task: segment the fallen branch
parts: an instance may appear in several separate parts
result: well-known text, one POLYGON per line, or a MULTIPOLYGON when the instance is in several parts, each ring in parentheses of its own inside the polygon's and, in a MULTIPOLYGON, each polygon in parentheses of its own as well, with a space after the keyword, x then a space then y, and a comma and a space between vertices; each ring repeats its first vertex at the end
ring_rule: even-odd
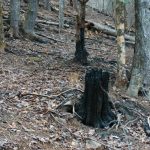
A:
POLYGON ((24 30, 24 37, 25 37, 31 40, 32 41, 37 41, 41 43, 47 43, 49 42, 45 39, 39 36, 38 34, 34 33, 26 33, 24 30))
POLYGON ((69 99, 64 99, 60 104, 59 103, 55 109, 58 109, 63 105, 69 101, 69 99))
POLYGON ((28 96, 28 95, 41 97, 45 97, 51 99, 58 97, 68 92, 76 90, 82 92, 82 93, 84 92, 80 89, 74 88, 73 89, 69 89, 60 93, 56 95, 50 95, 52 96, 45 95, 34 93, 21 93, 21 92, 16 96, 21 97, 28 96))
POLYGON ((38 35, 46 38, 54 41, 55 42, 65 43, 65 42, 51 37, 50 36, 46 36, 46 35, 39 33, 35 33, 38 35))
MULTIPOLYGON (((41 20, 39 19, 35 21, 38 23, 39 23, 51 25, 59 26, 59 23, 55 22, 48 21, 46 20, 41 20)), ((64 24, 64 27, 69 28, 69 25, 68 24, 64 24)))
MULTIPOLYGON (((112 35, 113 36, 117 36, 116 30, 108 27, 108 26, 97 23, 90 20, 86 20, 87 23, 91 24, 91 27, 101 31, 106 34, 112 35)), ((125 34, 125 39, 128 40, 132 41, 134 43, 135 42, 135 38, 136 37, 132 36, 125 34)))
POLYGON ((125 128, 130 124, 134 122, 140 118, 138 117, 134 119, 129 121, 124 125, 123 124, 123 128, 125 128))

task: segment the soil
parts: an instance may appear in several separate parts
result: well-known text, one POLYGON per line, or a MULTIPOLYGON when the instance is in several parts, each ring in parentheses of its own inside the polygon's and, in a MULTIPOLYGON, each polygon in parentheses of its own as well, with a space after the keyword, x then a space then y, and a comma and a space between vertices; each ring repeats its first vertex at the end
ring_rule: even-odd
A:
MULTIPOLYGON (((89 140, 101 145, 101 149, 114 149, 123 150, 130 149, 135 150, 139 149, 148 150, 150 149, 150 139, 144 131, 144 126, 150 114, 150 102, 141 97, 136 97, 132 98, 127 96, 124 92, 118 89, 113 89, 113 85, 117 64, 117 50, 115 38, 97 31, 86 30, 86 48, 89 54, 87 66, 82 66, 73 61, 75 50, 75 17, 71 7, 66 2, 65 15, 65 23, 70 26, 59 30, 58 26, 52 25, 44 25, 40 23, 36 23, 35 32, 52 38, 54 40, 45 38, 47 42, 45 43, 34 41, 21 37, 17 39, 12 38, 10 35, 5 38, 7 44, 7 48, 3 51, 0 52, 0 133, 0 149, 5 150, 63 150, 83 150, 88 149, 88 142, 89 140), (111 73, 111 80, 109 96, 115 107, 119 123, 110 128, 102 129, 93 128, 83 125, 73 114, 57 108, 64 100, 73 102, 74 103, 79 100, 83 93, 84 89, 84 80, 86 71, 92 68, 101 68, 111 73)), ((99 12, 88 7, 86 18, 103 24, 108 24, 114 27, 113 19, 112 17, 99 12)), ((47 11, 40 7, 38 15, 38 19, 48 20, 49 21, 58 22, 58 11, 47 11)), ((132 45, 127 45, 127 69, 131 69, 132 58, 134 49, 132 45)), ((7 18, 9 8, 6 2, 4 6, 4 13, 7 18)), ((58 2, 53 0, 52 4, 54 8, 58 8, 58 2)), ((9 28, 9 24, 5 23, 5 28, 9 28)), ((5 31, 5 34, 9 34, 9 31, 5 31)))

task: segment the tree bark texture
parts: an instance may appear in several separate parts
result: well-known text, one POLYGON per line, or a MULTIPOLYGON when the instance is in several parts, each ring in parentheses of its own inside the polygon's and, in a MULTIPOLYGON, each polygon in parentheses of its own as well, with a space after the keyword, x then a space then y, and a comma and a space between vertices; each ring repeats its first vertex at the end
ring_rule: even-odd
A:
POLYGON ((25 19, 24 25, 24 29, 25 33, 30 35, 31 33, 31 35, 34 34, 34 30, 35 22, 37 17, 38 5, 38 0, 29 0, 28 3, 28 9, 25 19))
POLYGON ((20 0, 10 0, 10 24, 13 31, 13 35, 14 37, 18 37, 19 35, 19 28, 20 14, 20 0))
POLYGON ((125 32, 124 34, 125 30, 125 2, 121 0, 116 0, 116 25, 117 37, 117 41, 118 57, 118 61, 117 74, 116 79, 115 86, 119 88, 125 88, 127 84, 128 81, 126 75, 126 69, 125 67, 126 63, 126 59, 125 42, 125 32))
POLYGON ((3 25, 3 21, 2 8, 2 0, 0 0, 0 50, 1 52, 4 48, 4 36, 3 25))
POLYGON ((63 28, 64 26, 64 0, 59 0, 59 28, 63 28))
MULTIPOLYGON (((135 44, 135 52, 134 56, 133 63, 131 78, 129 86, 127 92, 130 96, 138 96, 139 89, 146 85, 147 86, 147 90, 149 93, 150 85, 150 1, 148 0, 136 0, 135 3, 135 27, 136 31, 135 44)), ((148 96, 148 99, 150 99, 150 93, 148 96)))
POLYGON ((85 48, 85 15, 86 3, 89 1, 87 0, 79 0, 80 4, 80 10, 78 12, 76 19, 76 46, 75 57, 75 61, 76 61, 82 64, 83 65, 87 64, 87 58, 88 54, 85 48))
POLYGON ((108 99, 108 89, 109 77, 109 73, 107 72, 102 72, 102 70, 93 69, 87 73, 86 72, 85 81, 85 88, 83 97, 80 101, 79 104, 76 105, 76 111, 82 119, 82 122, 87 125, 94 127, 103 128, 111 125, 112 122, 115 122, 116 117, 112 111, 111 108, 110 103, 108 99))

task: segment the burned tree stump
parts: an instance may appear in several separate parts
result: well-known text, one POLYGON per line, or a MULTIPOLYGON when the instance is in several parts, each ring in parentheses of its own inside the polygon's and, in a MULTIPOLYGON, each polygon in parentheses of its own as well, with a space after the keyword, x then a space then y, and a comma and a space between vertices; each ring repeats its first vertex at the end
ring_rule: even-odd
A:
POLYGON ((114 113, 112 112, 109 100, 108 99, 108 89, 109 77, 109 73, 107 72, 102 72, 102 70, 95 70, 93 69, 86 74, 85 79, 85 88, 83 96, 75 108, 78 115, 82 118, 82 122, 86 125, 88 125, 94 127, 103 128, 109 126, 114 122, 115 122, 116 117, 114 113))

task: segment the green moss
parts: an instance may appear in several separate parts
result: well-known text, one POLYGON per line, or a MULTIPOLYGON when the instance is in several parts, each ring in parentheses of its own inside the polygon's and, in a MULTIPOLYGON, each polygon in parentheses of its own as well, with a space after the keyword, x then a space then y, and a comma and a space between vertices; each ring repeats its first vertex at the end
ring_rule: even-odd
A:
POLYGON ((31 62, 41 62, 42 60, 42 58, 37 56, 33 56, 35 57, 28 57, 27 60, 31 62))

